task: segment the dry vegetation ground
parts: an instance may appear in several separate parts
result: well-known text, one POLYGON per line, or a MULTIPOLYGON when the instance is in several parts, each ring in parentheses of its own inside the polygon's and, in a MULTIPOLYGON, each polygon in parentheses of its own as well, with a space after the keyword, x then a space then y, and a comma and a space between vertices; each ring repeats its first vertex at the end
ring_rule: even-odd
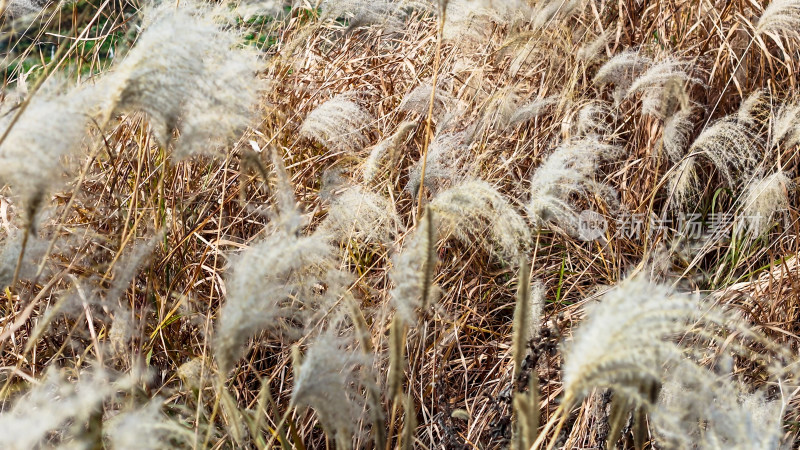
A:
MULTIPOLYGON (((567 413, 559 435, 553 434, 562 395, 562 344, 584 317, 584 307, 632 272, 645 272, 738 311, 755 328, 796 355, 799 339, 797 192, 787 182, 785 218, 760 236, 736 234, 731 224, 720 238, 679 239, 678 214, 699 213, 707 232, 713 214, 726 211, 734 220, 745 215, 737 202, 746 184, 732 185, 711 161, 697 157, 698 187, 685 202, 672 196, 667 182, 677 163, 664 154, 664 117, 643 113, 642 94, 614 101, 613 88, 592 82, 602 64, 631 48, 657 62, 673 57, 687 74, 675 99, 694 106, 685 148, 715 120, 736 113, 751 93, 764 92, 752 115, 765 142, 781 106, 796 101, 800 58, 796 22, 756 35, 767 0, 562 1, 565 10, 541 23, 493 18, 472 28, 440 31, 437 7, 409 15, 400 29, 383 24, 349 28, 345 21, 322 20, 316 10, 299 7, 273 21, 239 22, 236 26, 265 61, 257 77, 264 81, 256 122, 217 154, 177 158, 152 134, 147 113, 114 114, 106 127, 91 126, 80 152, 63 160, 70 177, 40 206, 15 283, 19 239, 29 227, 24 201, 9 184, 0 197, 0 242, 5 242, 0 349, 0 391, 9 405, 50 367, 60 367, 71 380, 91 368, 103 367, 117 375, 145 370, 149 375, 100 411, 107 416, 152 398, 190 434, 184 445, 197 448, 264 447, 279 426, 292 447, 333 448, 334 438, 323 433, 313 409, 291 405, 293 344, 303 353, 324 322, 307 323, 299 334, 269 331, 256 334, 243 358, 217 383, 214 338, 235 256, 272 232, 280 183, 270 155, 275 150, 285 163, 299 210, 308 218, 300 233, 308 235, 321 226, 339 195, 356 185, 387 200, 400 219, 390 240, 336 239, 337 268, 351 275, 346 285, 366 317, 379 386, 385 390, 392 313, 393 258, 420 223, 423 209, 439 191, 474 177, 493 185, 519 214, 528 217, 530 278, 545 287, 541 326, 515 383, 511 340, 519 263, 498 257, 497 245, 481 245, 487 229, 472 229, 472 239, 438 238, 433 282, 442 292, 433 309, 407 328, 404 390, 414 404, 417 426, 413 433, 419 448, 501 448, 511 444, 513 393, 538 377, 544 442, 560 448, 598 448, 606 445, 612 394, 601 387, 567 413), (598 193, 570 197, 574 210, 593 209, 611 223, 602 240, 584 241, 555 221, 538 224, 526 213, 533 174, 559 144, 582 134, 581 126, 594 126, 604 142, 621 147, 618 157, 602 159, 594 178, 618 192, 619 208, 598 193), (370 114, 348 137, 334 136, 328 144, 301 132, 305 120, 318 106, 342 93, 370 114), (443 175, 425 189, 419 202, 410 174, 441 129, 470 136, 443 158, 443 175), (413 125, 389 152, 397 156, 364 182, 364 165, 372 148, 410 121, 413 125), (671 219, 667 228, 629 237, 614 220, 624 214, 671 219), (429 92, 415 108, 400 106, 408 94, 435 79, 445 112, 427 122, 429 92), (524 104, 553 96, 555 100, 540 114, 514 124, 509 118, 524 104), (587 105, 597 106, 597 120, 591 125, 580 115, 587 105), (579 52, 600 36, 603 40, 594 56, 579 52)), ((29 96, 44 75, 61 73, 67 84, 93 85, 109 62, 101 42, 114 36, 117 59, 137 36, 138 6, 96 2, 49 7, 23 37, 17 19, 5 18, 6 101, 28 73, 29 96), (98 42, 93 46, 72 45, 81 34, 98 42)), ((799 432, 790 388, 773 384, 759 365, 736 359, 730 376, 787 402, 782 428, 788 441, 799 432)), ((379 402, 386 416, 388 446, 399 446, 407 416, 385 391, 379 402)), ((775 157, 763 150, 757 165, 771 173, 777 167, 797 177, 796 143, 775 157)), ((367 415, 352 445, 372 447, 367 415)), ((634 428, 625 417, 620 446, 634 447, 634 428)), ((92 433, 92 415, 82 433, 92 433)), ((342 318, 342 334, 353 326, 342 318)), ((356 216, 359 205, 344 205, 356 216)))

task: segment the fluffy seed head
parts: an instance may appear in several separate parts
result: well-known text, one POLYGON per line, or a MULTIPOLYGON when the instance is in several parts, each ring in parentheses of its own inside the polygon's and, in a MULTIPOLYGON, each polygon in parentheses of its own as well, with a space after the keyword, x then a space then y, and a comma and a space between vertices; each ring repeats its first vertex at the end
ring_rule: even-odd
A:
POLYGON ((445 23, 443 33, 444 39, 460 46, 481 45, 485 43, 485 39, 491 31, 492 23, 506 24, 515 20, 522 19, 530 12, 530 8, 524 0, 495 1, 491 0, 450 0, 442 3, 446 5, 445 23))
POLYGON ((330 332, 325 332, 316 338, 309 346, 300 366, 295 368, 295 378, 292 393, 292 406, 308 406, 314 409, 324 427, 336 438, 337 448, 351 448, 351 441, 357 430, 357 426, 361 419, 365 401, 360 389, 365 381, 359 378, 359 368, 369 363, 365 355, 350 348, 348 340, 337 336, 330 332))
POLYGON ((583 0, 552 0, 544 2, 539 2, 534 13, 534 18, 531 25, 535 29, 543 28, 549 25, 557 24, 575 14, 583 4, 583 0))
POLYGON ((773 0, 769 4, 760 17, 755 28, 756 33, 762 34, 773 33, 781 34, 793 38, 800 36, 800 1, 796 0, 773 0))
POLYGON ((472 179, 461 183, 437 195, 430 203, 430 210, 434 212, 443 236, 453 236, 466 245, 477 244, 502 261, 517 263, 526 254, 531 238, 529 228, 524 219, 496 189, 486 182, 472 179))
POLYGON ((325 0, 320 4, 321 12, 321 18, 332 20, 343 18, 349 20, 348 28, 353 29, 357 27, 375 25, 390 31, 396 31, 401 30, 408 15, 408 11, 413 9, 426 10, 430 9, 430 4, 424 1, 412 0, 401 0, 397 1, 385 0, 325 0))
POLYGON ((640 76, 635 79, 628 89, 625 97, 630 97, 638 93, 642 93, 642 113, 664 119, 668 117, 672 112, 677 110, 679 105, 689 103, 682 97, 686 97, 684 85, 689 84, 699 84, 700 80, 695 79, 689 74, 690 64, 670 57, 651 66, 640 76), (671 107, 669 103, 676 103, 671 107))
POLYGON ((394 134, 378 143, 372 148, 368 157, 363 165, 362 172, 364 181, 372 181, 378 174, 381 167, 394 167, 397 157, 398 149, 403 142, 416 127, 417 122, 407 121, 400 124, 394 134), (386 155, 390 159, 387 163, 382 165, 381 162, 386 155))
POLYGON ((513 111, 508 120, 508 124, 512 126, 524 122, 531 120, 545 113, 548 109, 550 107, 558 102, 558 98, 554 96, 537 99, 527 103, 517 108, 513 111))
POLYGON ((675 206, 680 207, 688 204, 691 196, 699 184, 696 167, 696 161, 694 156, 681 159, 670 176, 668 183, 669 191, 676 201, 675 206))
POLYGON ((8 183, 15 194, 20 195, 29 213, 35 213, 48 193, 57 186, 63 178, 64 158, 78 150, 85 133, 88 121, 88 106, 85 98, 80 91, 74 91, 66 95, 55 95, 39 91, 14 123, 15 112, 13 112, 0 119, 0 135, 8 133, 5 139, 0 145, 0 183, 8 183))
POLYGON ((611 30, 610 28, 588 43, 582 46, 578 51, 576 56, 580 60, 588 64, 594 62, 602 57, 602 53, 607 45, 612 36, 611 30))
POLYGON ((741 202, 743 214, 747 221, 748 227, 753 234, 758 236, 769 230, 776 217, 788 211, 790 204, 788 193, 793 186, 792 181, 782 170, 766 176, 756 176, 745 186, 744 196, 741 202))
MULTIPOLYGON (((462 131, 457 133, 440 133, 435 136, 429 146, 427 155, 424 184, 427 189, 436 192, 459 179, 465 171, 464 167, 466 163, 467 154, 466 150, 468 146, 465 141, 466 137, 462 131)), ((414 196, 418 194, 422 176, 422 158, 410 169, 409 178, 405 190, 414 196)))
POLYGON ((226 281, 227 297, 222 309, 216 331, 215 350, 221 373, 226 373, 234 362, 242 356, 247 339, 264 330, 290 331, 294 323, 303 322, 310 311, 318 311, 327 298, 314 291, 314 285, 327 277, 333 270, 333 248, 321 236, 300 237, 278 230, 270 237, 253 245, 235 258, 232 264, 232 272, 226 281))
POLYGON ((354 101, 351 94, 340 94, 318 106, 306 118, 300 130, 301 135, 307 138, 316 140, 328 149, 353 152, 360 150, 367 145, 369 141, 365 133, 372 120, 371 115, 354 101))
POLYGON ((661 379, 662 365, 666 362, 680 357, 680 351, 666 340, 685 330, 685 321, 696 308, 695 300, 688 296, 675 294, 669 287, 653 283, 644 276, 637 276, 625 280, 603 296, 602 301, 587 311, 587 317, 574 333, 573 339, 564 352, 564 387, 567 396, 574 400, 581 400, 595 387, 610 387, 630 398, 639 398, 636 386, 657 382, 661 379))
POLYGON ((182 3, 180 7, 165 5, 152 9, 146 14, 145 29, 134 47, 110 75, 103 80, 100 87, 105 90, 107 100, 101 110, 101 124, 114 114, 136 111, 147 112, 157 139, 165 146, 175 129, 182 135, 175 145, 175 153, 179 158, 195 153, 209 153, 237 137, 250 122, 254 112, 260 82, 254 77, 260 65, 254 53, 237 47, 238 41, 235 35, 220 28, 205 10, 190 3, 182 3))
POLYGON ((80 380, 74 383, 67 380, 58 370, 51 368, 40 382, 14 404, 13 408, 0 415, 0 447, 11 450, 38 448, 45 446, 51 433, 57 433, 62 443, 77 446, 89 444, 80 440, 85 433, 80 427, 101 407, 103 400, 114 393, 115 386, 103 371, 82 374, 80 380))
POLYGON ((663 149, 672 162, 678 162, 684 155, 689 144, 689 140, 694 128, 693 111, 689 108, 683 108, 673 114, 668 116, 664 123, 664 127, 662 135, 663 149))
POLYGON ((798 119, 800 119, 800 103, 794 103, 781 106, 773 123, 771 141, 774 146, 782 145, 786 149, 790 149, 800 143, 800 125, 798 125, 798 119))
POLYGON ((458 101, 439 86, 434 94, 433 88, 431 84, 423 83, 413 89, 404 96, 397 110, 416 113, 422 117, 427 117, 430 105, 431 95, 434 95, 433 104, 433 118, 438 120, 448 111, 452 109, 458 101))
POLYGON ((620 102, 636 77, 650 65, 651 59, 641 54, 638 50, 631 49, 623 52, 615 56, 605 63, 597 72, 593 80, 594 84, 599 85, 614 84, 615 88, 613 96, 616 101, 620 102))
POLYGON ((40 0, 10 0, 6 6, 5 11, 2 11, 3 15, 7 14, 13 18, 19 18, 39 13, 46 6, 47 2, 43 2, 40 0))
POLYGON ((756 144, 756 138, 747 127, 734 120, 727 118, 718 121, 699 135, 690 148, 690 152, 701 154, 709 159, 731 188, 737 186, 742 175, 757 166, 761 161, 761 155, 756 144))
POLYGON ((111 419, 105 424, 112 447, 116 450, 166 450, 174 448, 179 444, 190 445, 194 434, 188 429, 182 427, 173 421, 161 412, 161 406, 158 401, 153 401, 143 407, 121 413, 111 419))
POLYGON ((585 195, 591 192, 601 196, 611 203, 615 203, 615 192, 605 184, 595 181, 594 177, 601 161, 616 157, 622 150, 618 147, 603 143, 593 138, 588 138, 564 142, 537 169, 531 180, 531 199, 527 206, 529 217, 537 226, 542 227, 548 222, 553 222, 573 235, 578 229, 578 214, 571 201, 572 194, 585 195))
POLYGON ((578 112, 573 128, 574 136, 579 137, 586 137, 600 140, 612 131, 612 126, 609 122, 609 118, 614 116, 610 106, 601 102, 593 101, 583 106, 578 112))
POLYGON ((360 186, 352 186, 347 188, 333 200, 327 216, 318 228, 319 232, 340 242, 346 242, 352 239, 362 243, 372 243, 387 244, 393 241, 399 226, 399 218, 392 202, 385 198, 360 186))

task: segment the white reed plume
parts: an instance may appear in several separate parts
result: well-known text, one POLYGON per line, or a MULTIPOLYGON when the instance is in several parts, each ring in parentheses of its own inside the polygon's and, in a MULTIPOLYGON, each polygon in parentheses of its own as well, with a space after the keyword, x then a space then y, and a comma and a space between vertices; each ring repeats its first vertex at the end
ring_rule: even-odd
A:
POLYGON ((188 3, 183 3, 177 8, 173 5, 162 5, 146 12, 145 30, 139 37, 136 44, 109 76, 102 80, 99 87, 105 91, 107 99, 101 110, 101 123, 114 114, 142 110, 150 117, 155 136, 164 145, 168 144, 173 131, 178 130, 181 136, 175 144, 175 153, 180 158, 196 153, 210 153, 238 137, 254 116, 260 84, 255 75, 261 66, 254 52, 241 47, 236 35, 219 27, 205 8, 188 3))
POLYGON ((180 445, 190 446, 194 437, 192 430, 182 426, 161 411, 160 400, 156 398, 146 405, 132 410, 124 411, 103 423, 111 445, 114 450, 168 450, 180 445))
POLYGON ((372 243, 385 244, 392 243, 399 227, 399 219, 393 203, 388 199, 357 185, 348 187, 334 198, 326 216, 318 228, 318 232, 339 242, 346 242, 352 239, 365 244, 372 243))
POLYGON ((672 162, 677 162, 684 156, 689 145, 690 137, 694 129, 695 122, 692 108, 681 108, 680 110, 668 116, 664 123, 664 128, 662 134, 663 149, 672 162))
POLYGON ((793 181, 781 170, 768 175, 753 176, 744 189, 743 197, 740 201, 743 216, 747 222, 749 229, 755 236, 759 236, 770 229, 774 221, 781 214, 787 214, 790 206, 789 193, 794 186, 793 181))
MULTIPOLYGON (((468 154, 466 150, 469 146, 466 141, 466 136, 464 132, 455 133, 439 133, 435 135, 428 149, 424 183, 425 187, 434 193, 463 176, 468 154)), ((420 160, 410 169, 408 182, 404 189, 413 196, 418 195, 422 175, 422 160, 420 160)))
POLYGON ((369 142, 366 132, 369 125, 373 120, 371 115, 357 103, 353 99, 353 94, 340 94, 323 103, 316 108, 306 117, 300 130, 301 135, 317 141, 330 150, 348 151, 353 152, 363 149, 369 142))
POLYGON ((77 382, 72 382, 56 369, 51 366, 43 379, 38 381, 27 393, 16 401, 11 409, 0 414, 0 446, 5 449, 14 450, 24 450, 61 444, 78 448, 82 446, 97 445, 99 442, 87 442, 88 439, 98 438, 90 436, 82 428, 85 423, 102 412, 102 402, 115 393, 116 389, 124 387, 128 381, 124 379, 112 383, 107 373, 100 369, 82 374, 77 382))
POLYGON ((352 348, 350 340, 337 336, 332 331, 326 331, 317 337, 309 346, 299 366, 295 366, 293 387, 291 401, 293 406, 308 406, 313 408, 327 432, 335 437, 336 448, 347 449, 352 448, 352 440, 357 431, 366 402, 362 390, 369 382, 361 376, 364 372, 359 369, 368 365, 370 361, 363 353, 352 348))
POLYGON ((0 184, 7 183, 11 186, 14 193, 22 197, 26 209, 29 214, 35 213, 51 190, 64 181, 65 158, 77 151, 85 134, 89 120, 87 99, 81 91, 76 90, 64 95, 57 95, 50 92, 51 88, 42 88, 32 99, 19 117, 15 111, 0 119, 0 135, 6 136, 0 146, 0 184))
POLYGON ((363 181, 370 181, 374 180, 381 168, 386 167, 393 168, 396 163, 399 148, 417 126, 417 122, 407 121, 400 124, 394 134, 384 139, 374 146, 373 146, 367 159, 364 163, 362 169, 363 181), (381 164, 386 156, 388 159, 385 164, 381 164))
POLYGON ((690 153, 698 153, 708 158, 730 187, 736 187, 744 175, 757 166, 761 161, 761 153, 759 149, 757 138, 748 127, 730 118, 724 118, 715 123, 700 134, 689 149, 690 153))
POLYGON ((760 17, 755 27, 756 34, 769 34, 773 33, 780 34, 793 38, 800 37, 800 0, 773 0, 769 4, 760 17))
POLYGON ((422 117, 427 117, 432 93, 434 96, 433 113, 432 117, 436 120, 440 120, 444 114, 454 108, 457 103, 457 99, 453 97, 440 87, 437 87, 435 94, 432 92, 433 88, 431 84, 427 83, 423 83, 408 92, 403 98, 397 109, 402 111, 415 113, 422 117))
POLYGON ((570 198, 575 194, 584 195, 592 193, 600 196, 613 204, 616 200, 616 193, 608 186, 593 179, 601 161, 614 158, 622 152, 618 146, 603 143, 593 138, 587 138, 564 142, 537 168, 531 180, 531 196, 527 209, 530 218, 539 228, 552 221, 572 235, 577 232, 579 222, 578 213, 570 198))
POLYGON ((504 262, 517 263, 526 254, 531 238, 529 228, 525 220, 495 188, 485 181, 472 179, 461 183, 436 195, 428 206, 436 218, 443 237, 452 236, 469 246, 478 245, 504 262))
POLYGON ((652 65, 642 74, 635 79, 628 89, 625 97, 630 97, 635 94, 642 93, 642 113, 665 119, 674 111, 678 110, 677 104, 687 104, 684 85, 701 84, 700 80, 693 77, 689 74, 691 63, 672 58, 667 58, 652 65), (676 102, 675 106, 665 107, 665 103, 676 102))
POLYGON ((508 125, 514 125, 531 120, 544 114, 551 107, 558 102, 558 97, 554 96, 539 98, 517 107, 512 113, 508 119, 508 125))
POLYGON ((792 103, 781 106, 777 113, 772 126, 772 134, 770 138, 773 147, 780 146, 785 149, 789 149, 800 144, 800 103, 792 103))
POLYGON ((650 58, 643 55, 637 50, 629 49, 613 57, 602 66, 598 70, 593 80, 594 84, 601 86, 609 84, 613 84, 615 88, 613 95, 615 101, 621 102, 633 82, 652 62, 650 58))

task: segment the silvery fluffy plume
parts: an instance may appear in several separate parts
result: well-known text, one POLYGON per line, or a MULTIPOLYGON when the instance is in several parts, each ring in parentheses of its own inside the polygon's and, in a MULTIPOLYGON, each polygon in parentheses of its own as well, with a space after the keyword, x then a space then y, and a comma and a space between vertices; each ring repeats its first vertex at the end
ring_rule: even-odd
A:
MULTIPOLYGON (((3 236, 2 243, 2 250, 0 250, 0 289, 4 288, 12 282, 14 274, 22 247, 22 241, 24 236, 24 232, 20 230, 12 230, 11 234, 3 236)), ((41 239, 33 233, 31 233, 26 244, 25 254, 20 268, 19 279, 29 279, 35 276, 40 261, 46 252, 48 245, 48 241, 41 239)))
POLYGON ((709 159, 729 186, 734 187, 738 186, 740 181, 762 161, 762 154, 759 149, 757 138, 748 126, 730 118, 723 118, 715 123, 700 134, 689 149, 689 153, 696 153, 709 159))
POLYGON ((701 84, 700 80, 692 77, 688 72, 692 63, 671 58, 667 58, 652 65, 632 82, 625 96, 629 97, 638 93, 642 93, 642 114, 654 116, 664 120, 673 112, 677 110, 678 106, 665 107, 665 102, 671 101, 679 103, 687 103, 679 97, 685 95, 682 91, 684 84, 701 84))
POLYGON ((755 236, 759 236, 770 229, 774 221, 782 214, 787 214, 790 206, 789 193, 794 186, 793 181, 781 170, 768 175, 760 174, 753 176, 746 186, 740 202, 743 216, 747 222, 748 228, 755 236))
POLYGON ((688 204, 693 194, 699 186, 699 179, 696 166, 697 164, 695 156, 687 156, 679 161, 673 168, 668 183, 668 189, 671 197, 675 198, 674 207, 680 208, 688 204))
POLYGON ((694 117, 694 110, 690 107, 682 108, 673 114, 668 116, 664 122, 664 126, 662 136, 663 149, 671 161, 677 162, 684 156, 689 145, 690 136, 694 129, 695 122, 694 117))
POLYGON ((28 212, 33 213, 38 210, 47 195, 63 181, 64 159, 79 149, 89 120, 88 111, 89 103, 84 91, 75 90, 65 95, 58 95, 51 92, 52 87, 46 86, 39 90, 15 122, 14 118, 20 109, 15 109, 0 117, 0 134, 8 133, 5 139, 0 145, 0 184, 7 183, 11 186, 13 192, 21 197, 28 212))
POLYGON ((638 275, 624 280, 603 296, 600 303, 593 304, 586 312, 587 317, 578 327, 564 351, 563 375, 565 394, 571 401, 580 401, 595 387, 612 388, 626 398, 642 403, 646 402, 638 386, 661 382, 665 362, 682 358, 681 350, 668 340, 687 330, 687 320, 693 316, 697 309, 696 299, 690 296, 677 294, 669 287, 652 282, 645 275, 638 275))
POLYGON ((343 275, 336 270, 333 249, 325 237, 320 235, 302 236, 278 228, 268 237, 254 244, 231 260, 231 272, 226 279, 227 294, 216 329, 215 352, 222 373, 226 373, 243 354, 247 340, 258 333, 267 330, 286 332, 300 327, 315 314, 332 305, 343 281, 343 275), (315 288, 318 283, 327 285, 327 289, 321 292, 315 288))
POLYGON ((108 374, 101 369, 81 374, 79 380, 75 382, 68 381, 56 368, 50 368, 43 379, 38 381, 30 390, 16 401, 11 409, 0 414, 0 447, 10 450, 26 450, 34 448, 68 445, 77 448, 94 443, 82 442, 87 436, 83 426, 102 406, 103 401, 114 394, 118 388, 125 388, 130 381, 124 378, 113 383, 108 374))
POLYGON ((506 0, 502 1, 486 0, 451 0, 446 3, 445 21, 443 31, 443 38, 457 45, 481 45, 485 43, 485 39, 491 31, 491 24, 496 23, 503 25, 513 22, 529 19, 531 8, 524 0, 506 0))
POLYGON ((592 63, 600 59, 604 56, 603 52, 612 36, 612 29, 608 27, 608 29, 591 41, 583 45, 578 51, 576 55, 577 59, 587 64, 592 63))
MULTIPOLYGON (((469 154, 468 150, 469 146, 464 132, 456 132, 452 133, 442 132, 435 135, 429 145, 426 160, 424 184, 426 188, 433 192, 437 192, 448 185, 458 180, 465 171, 469 154)), ((410 169, 408 182, 404 189, 412 195, 416 196, 422 183, 422 157, 410 169)))
POLYGON ((488 183, 481 180, 471 179, 460 183, 436 195, 432 200, 429 207, 437 221, 441 235, 445 237, 453 236, 467 246, 477 245, 504 262, 517 263, 526 254, 531 238, 529 228, 525 220, 512 206, 504 196, 488 183))
POLYGON ((552 25, 557 25, 579 11, 585 0, 550 0, 548 1, 542 1, 537 3, 537 7, 533 11, 533 16, 532 27, 535 29, 543 28, 552 25))
POLYGON ((785 149, 789 149, 800 144, 800 107, 800 103, 793 103, 781 106, 777 113, 774 121, 772 125, 772 134, 770 138, 773 147, 780 146, 785 149))
POLYGON ((511 125, 511 120, 519 110, 519 97, 514 86, 499 89, 490 95, 479 108, 482 112, 481 117, 467 128, 467 136, 466 140, 470 142, 481 137, 485 133, 491 130, 498 129, 503 129, 511 125))
POLYGON ((334 20, 342 18, 349 20, 348 28, 353 29, 357 27, 375 25, 390 31, 401 31, 409 14, 415 10, 431 10, 430 3, 420 0, 323 0, 320 6, 322 19, 334 20))
POLYGON ((300 129, 300 134, 307 138, 315 140, 330 150, 334 150, 354 152, 362 149, 370 142, 366 134, 367 128, 373 119, 368 112, 352 99, 354 95, 348 93, 338 95, 316 107, 305 119, 300 129))
POLYGON ((585 195, 592 194, 599 195, 614 205, 616 201, 616 193, 609 186, 594 180, 600 162, 617 156, 622 152, 619 147, 601 142, 593 137, 563 142, 537 169, 531 180, 531 196, 527 209, 530 218, 537 226, 542 227, 548 222, 553 222, 569 233, 577 233, 579 219, 577 210, 570 199, 574 194, 585 195))
POLYGON ((611 134, 612 130, 612 124, 611 120, 614 114, 611 107, 606 103, 598 101, 591 101, 579 109, 576 116, 575 122, 571 127, 571 131, 574 137, 581 138, 591 138, 599 141, 611 134))
POLYGON ((555 96, 548 96, 550 97, 538 98, 526 103, 516 108, 510 116, 508 120, 508 125, 511 126, 531 120, 544 114, 547 110, 558 102, 558 98, 555 96))
POLYGON ((747 393, 748 389, 724 377, 715 376, 708 370, 692 364, 680 364, 668 371, 660 392, 658 403, 651 409, 650 418, 659 444, 665 448, 730 449, 738 450, 787 448, 782 446, 782 418, 785 406, 780 400, 767 401, 762 392, 747 393))
POLYGON ((414 324, 416 320, 416 311, 423 307, 431 306, 439 297, 439 288, 433 284, 433 271, 438 261, 435 247, 437 236, 435 218, 424 217, 416 228, 404 238, 402 249, 392 257, 392 269, 388 272, 394 286, 390 293, 392 303, 398 316, 407 324, 414 324))
POLYGON ((14 19, 36 14, 43 10, 47 3, 40 0, 9 0, 5 10, 2 15, 9 15, 14 19))
POLYGON ((369 382, 361 376, 364 372, 358 369, 367 366, 371 363, 366 355, 352 348, 353 340, 335 335, 332 331, 328 330, 317 336, 309 346, 299 367, 295 367, 294 385, 292 391, 291 402, 293 406, 307 406, 313 408, 319 418, 322 425, 330 434, 335 435, 336 448, 347 449, 352 447, 352 440, 358 429, 366 402, 362 391, 369 382))
POLYGON ((248 0, 246 1, 240 1, 235 3, 232 12, 246 21, 254 17, 270 17, 274 18, 283 16, 287 1, 283 0, 248 0))
POLYGON ((407 121, 398 125, 397 130, 390 136, 384 139, 371 148, 368 158, 365 160, 361 169, 363 180, 368 182, 376 178, 382 167, 394 168, 396 163, 400 147, 417 126, 417 122, 407 121), (384 161, 387 157, 389 161, 384 161))
POLYGON ((404 96, 398 108, 399 111, 413 112, 426 119, 428 113, 432 94, 434 94, 433 103, 433 119, 438 120, 442 118, 445 113, 453 109, 457 103, 457 100, 440 87, 437 87, 435 94, 432 92, 433 88, 431 84, 423 83, 410 91, 404 96))
POLYGON ((250 122, 255 112, 260 84, 255 75, 260 67, 256 53, 240 46, 238 36, 214 23, 213 14, 202 7, 183 2, 179 7, 164 5, 149 10, 145 16, 144 30, 131 50, 109 75, 101 81, 100 88, 105 90, 107 99, 101 110, 101 124, 113 114, 140 111, 148 114, 156 138, 164 145, 170 142, 173 131, 178 130, 181 135, 175 143, 175 153, 180 158, 195 153, 210 153, 237 138, 250 122))
POLYGON ((324 235, 316 233, 309 236, 301 236, 302 219, 296 208, 291 184, 281 158, 274 149, 272 157, 277 177, 276 190, 278 213, 272 219, 274 228, 267 237, 255 243, 231 260, 231 273, 226 278, 227 295, 217 324, 214 345, 215 355, 220 367, 220 374, 225 374, 244 353, 246 341, 257 333, 268 330, 291 333, 300 329, 317 315, 328 312, 337 298, 344 293, 345 284, 349 281, 347 275, 339 271, 334 249, 324 235))
POLYGON ((190 429, 183 427, 162 412, 159 399, 157 398, 146 405, 129 411, 124 411, 110 419, 104 425, 104 429, 108 436, 111 446, 115 450, 166 450, 173 449, 181 445, 190 446, 195 434, 190 429))
POLYGON ((357 185, 347 187, 332 200, 327 216, 318 227, 317 232, 329 237, 338 242, 347 242, 352 239, 365 244, 373 243, 386 244, 393 241, 399 226, 399 219, 393 203, 388 199, 361 186, 357 185))
MULTIPOLYGON (((740 402, 741 390, 731 376, 730 352, 754 361, 763 359, 747 347, 727 338, 732 333, 752 339, 767 353, 776 352, 782 358, 788 356, 773 344, 755 334, 731 314, 712 307, 697 296, 678 292, 668 285, 651 281, 646 275, 638 274, 623 280, 586 311, 587 317, 578 327, 564 349, 564 380, 565 398, 569 403, 582 401, 594 388, 610 388, 623 400, 647 410, 660 443, 677 448, 728 448, 741 442, 742 448, 775 448, 749 445, 767 438, 766 434, 751 433, 759 427, 740 402), (680 380, 681 388, 662 392, 661 400, 652 396, 652 387, 668 386, 674 380, 680 380), (724 347, 718 362, 707 367, 697 361, 708 361, 717 346, 724 347), (705 430, 700 430, 700 424, 706 424, 705 430), (664 399, 668 391, 672 398, 664 399)), ((778 367, 770 369, 774 375, 784 370, 778 367)))
POLYGON ((698 186, 697 164, 700 156, 707 158, 717 170, 729 187, 736 187, 753 176, 763 158, 759 139, 753 130, 758 124, 760 110, 764 108, 763 93, 755 92, 743 101, 736 113, 719 120, 707 128, 697 137, 688 150, 691 155, 682 159, 670 175, 669 190, 677 201, 676 206, 685 206, 698 186))
POLYGON ((800 38, 800 0, 772 0, 762 14, 755 26, 755 32, 758 34, 781 34, 791 38, 800 38))
POLYGON ((615 88, 613 92, 613 97, 617 103, 621 102, 633 82, 651 63, 651 59, 643 55, 637 50, 633 49, 629 49, 613 57, 602 66, 598 70, 593 79, 594 84, 602 86, 609 84, 613 84, 615 88))
POLYGON ((735 120, 741 125, 753 128, 758 127, 771 113, 767 96, 765 91, 761 90, 756 90, 743 99, 736 113, 728 117, 731 120, 735 120))

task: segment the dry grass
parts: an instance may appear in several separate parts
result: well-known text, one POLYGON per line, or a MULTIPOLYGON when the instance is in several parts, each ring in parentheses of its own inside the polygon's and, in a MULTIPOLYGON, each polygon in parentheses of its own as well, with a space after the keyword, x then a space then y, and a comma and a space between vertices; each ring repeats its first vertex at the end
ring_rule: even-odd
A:
MULTIPOLYGON (((695 0, 507 3, 475 1, 474 12, 452 0, 442 28, 437 4, 379 2, 386 16, 365 12, 364 2, 335 2, 319 11, 299 7, 270 21, 243 21, 253 6, 199 9, 203 27, 225 36, 224 49, 203 42, 206 66, 181 53, 182 73, 195 63, 207 76, 196 86, 169 79, 172 97, 166 99, 146 75, 136 80, 152 90, 105 118, 90 94, 112 81, 119 90, 132 63, 161 57, 148 71, 169 70, 170 53, 135 52, 142 10, 116 2, 52 5, 33 18, 16 14, 29 4, 13 3, 15 15, 0 19, 6 73, 0 107, 0 161, 14 161, 0 169, 0 273, 0 387, 2 427, 25 414, 25 400, 41 395, 41 382, 57 384, 67 400, 98 376, 105 377, 97 395, 34 438, 44 446, 84 443, 122 449, 143 429, 169 437, 140 445, 197 448, 412 448, 470 448, 503 448, 522 441, 543 448, 600 448, 610 442, 626 448, 693 442, 704 448, 730 448, 726 426, 769 415, 782 442, 791 443, 799 433, 796 368, 783 356, 800 350, 797 167, 798 39, 798 2, 733 0, 717 6, 695 0), (663 335, 627 336, 609 345, 634 360, 656 340, 681 341, 666 353, 691 356, 695 378, 671 379, 654 352, 644 356, 667 396, 707 383, 706 371, 731 382, 719 389, 740 415, 711 426, 701 440, 690 431, 675 440, 661 404, 680 405, 680 396, 660 401, 647 389, 578 372, 587 379, 565 405, 562 367, 574 327, 594 324, 588 304, 618 297, 609 287, 646 272, 661 292, 695 293, 744 321, 697 336, 697 329, 670 322, 663 335), (513 326, 519 280, 536 280, 528 311, 542 311, 535 324, 516 319, 531 334, 522 353, 513 326), (596 211, 610 223, 600 239, 585 241, 576 230, 583 209, 596 211), (696 235, 684 227, 687 216, 704 222, 696 235), (774 219, 754 226, 747 219, 755 211, 774 219), (630 217, 651 218, 632 234, 630 217), (259 87, 259 108, 247 107, 259 87), (744 101, 761 90, 759 103, 744 101), (60 113, 77 123, 55 121, 60 113), (111 59, 103 42, 116 48, 111 59)), ((179 35, 165 37, 175 49, 191 48, 179 35)), ((759 444, 770 448, 774 436, 764 431, 759 444)))

